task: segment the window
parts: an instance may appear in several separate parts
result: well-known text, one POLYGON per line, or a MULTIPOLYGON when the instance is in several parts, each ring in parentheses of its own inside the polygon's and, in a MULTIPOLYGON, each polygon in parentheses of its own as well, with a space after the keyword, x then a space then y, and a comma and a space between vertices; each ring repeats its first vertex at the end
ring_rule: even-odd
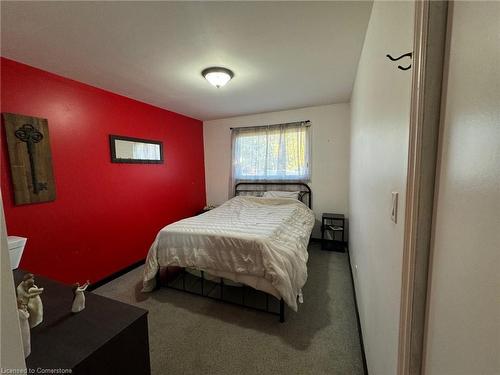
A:
POLYGON ((311 151, 310 140, 310 127, 308 121, 288 124, 248 128, 233 128, 232 133, 233 142, 232 175, 234 181, 262 180, 283 181, 308 181, 310 177, 310 155, 311 151))

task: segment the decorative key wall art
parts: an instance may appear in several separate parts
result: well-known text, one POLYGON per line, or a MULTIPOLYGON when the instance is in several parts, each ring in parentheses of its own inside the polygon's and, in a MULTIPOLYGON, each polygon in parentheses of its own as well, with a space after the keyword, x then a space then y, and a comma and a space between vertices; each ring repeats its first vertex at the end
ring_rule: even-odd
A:
POLYGON ((18 205, 51 201, 55 200, 55 186, 52 165, 49 134, 48 129, 48 123, 46 119, 26 116, 17 114, 3 113, 4 124, 8 148, 10 165, 14 191, 15 204, 18 205))

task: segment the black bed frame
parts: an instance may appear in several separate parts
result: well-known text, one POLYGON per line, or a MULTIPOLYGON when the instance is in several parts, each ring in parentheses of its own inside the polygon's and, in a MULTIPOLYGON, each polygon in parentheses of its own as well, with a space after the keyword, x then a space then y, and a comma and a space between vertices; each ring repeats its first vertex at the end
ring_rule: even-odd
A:
POLYGON ((297 192, 299 193, 299 199, 310 208, 312 208, 312 192, 310 187, 306 183, 298 182, 239 182, 235 184, 234 193, 235 196, 240 195, 248 195, 261 196, 265 192, 275 190, 297 192))
MULTIPOLYGON (((159 270, 156 276, 156 283, 157 287, 163 286, 172 289, 201 296, 226 303, 245 307, 251 309, 268 313, 279 316, 279 320, 282 324, 285 320, 285 304, 283 299, 279 299, 279 312, 270 308, 270 297, 277 301, 276 297, 260 291, 257 291, 265 296, 265 307, 257 307, 247 304, 245 298, 248 291, 254 289, 244 284, 240 287, 231 287, 241 290, 240 302, 228 300, 224 298, 224 290, 230 286, 226 285, 223 278, 219 278, 218 282, 205 279, 205 272, 200 270, 201 274, 199 278, 188 274, 184 268, 180 268, 180 273, 175 276, 173 280, 169 280, 168 274, 166 283, 162 284, 159 270), (199 287, 193 287, 193 282, 188 279, 196 278, 196 285, 199 281, 199 287), (213 292, 218 288, 218 293, 213 292)), ((310 188, 307 184, 298 182, 239 182, 235 184, 234 195, 244 195, 261 196, 264 192, 274 190, 299 191, 299 199, 310 208, 312 207, 312 192, 310 188)), ((175 268, 179 269, 179 267, 166 267, 168 272, 168 268, 175 268)))

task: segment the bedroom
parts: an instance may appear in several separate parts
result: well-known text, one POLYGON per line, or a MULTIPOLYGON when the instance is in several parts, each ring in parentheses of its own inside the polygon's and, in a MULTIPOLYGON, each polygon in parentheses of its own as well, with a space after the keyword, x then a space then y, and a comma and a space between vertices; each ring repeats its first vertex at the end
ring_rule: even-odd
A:
POLYGON ((499 3, 382 2, 1 2, 1 185, 6 234, 27 239, 14 280, 7 259, 7 243, 2 232, 2 368, 33 368, 39 359, 46 368, 76 368, 71 353, 90 349, 83 344, 68 350, 62 362, 50 362, 64 340, 96 339, 106 333, 122 334, 119 345, 91 350, 100 373, 228 373, 373 374, 420 373, 403 365, 411 358, 428 374, 495 373, 498 321, 487 311, 497 311, 495 276, 498 210, 498 131, 492 124, 498 120, 498 56, 494 35, 498 35, 499 3), (437 175, 437 182, 423 179, 438 198, 426 197, 430 212, 409 217, 412 168, 411 159, 420 155, 412 147, 417 69, 444 85, 426 94, 441 110, 435 136, 428 139, 440 162, 425 160, 422 176, 437 175), (31 329, 31 355, 24 357, 14 290, 26 272, 34 273, 45 309, 44 322, 31 329), (431 261, 410 268, 407 259, 412 242, 407 227, 430 213, 433 227, 415 227, 424 236, 434 235, 421 253, 431 261), (90 280, 86 308, 74 316, 53 291, 90 280), (415 19, 424 11, 445 15, 431 35, 443 44, 414 45, 414 38, 425 36, 415 19), (10 125, 32 123, 44 135, 39 143, 7 134, 10 125), (155 148, 147 164, 120 154, 127 142, 155 148), (214 87, 201 72, 214 66, 232 70, 224 87, 214 87), (412 302, 426 311, 405 322, 405 293, 409 291, 424 297, 412 302), (444 57, 436 70, 419 66, 418 47, 444 57), (427 332, 417 348, 410 347, 406 358, 404 343, 413 332, 427 332), (140 317, 126 328, 142 339, 127 343, 121 323, 139 313, 140 317), (104 325, 99 333, 86 332, 81 323, 88 316, 104 325), (244 196, 265 194, 263 190, 297 192, 293 198, 244 196), (464 249, 480 242, 484 257, 477 259, 464 249), (430 283, 406 285, 410 272, 430 283), (478 111, 485 113, 471 124, 460 117, 478 111), (169 289, 192 284, 197 286, 190 294, 169 289), (25 165, 19 173, 14 159, 22 153, 25 165), (471 268, 463 269, 454 256, 456 251, 471 268), (141 290, 159 282, 160 288, 147 294, 141 290), (344 215, 344 220, 329 221, 328 214, 344 215), (465 185, 462 191, 452 189, 458 178, 465 185), (229 305, 199 295, 229 299, 229 305), (477 48, 468 45, 466 35, 473 36, 477 48))

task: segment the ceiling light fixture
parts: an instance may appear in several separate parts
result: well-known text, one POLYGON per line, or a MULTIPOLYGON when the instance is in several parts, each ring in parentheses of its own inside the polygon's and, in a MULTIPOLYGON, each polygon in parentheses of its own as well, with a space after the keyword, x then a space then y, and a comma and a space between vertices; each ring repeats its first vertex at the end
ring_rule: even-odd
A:
POLYGON ((230 70, 226 68, 220 67, 210 67, 205 69, 201 72, 202 76, 211 84, 216 87, 219 88, 225 85, 234 77, 234 73, 230 70))

